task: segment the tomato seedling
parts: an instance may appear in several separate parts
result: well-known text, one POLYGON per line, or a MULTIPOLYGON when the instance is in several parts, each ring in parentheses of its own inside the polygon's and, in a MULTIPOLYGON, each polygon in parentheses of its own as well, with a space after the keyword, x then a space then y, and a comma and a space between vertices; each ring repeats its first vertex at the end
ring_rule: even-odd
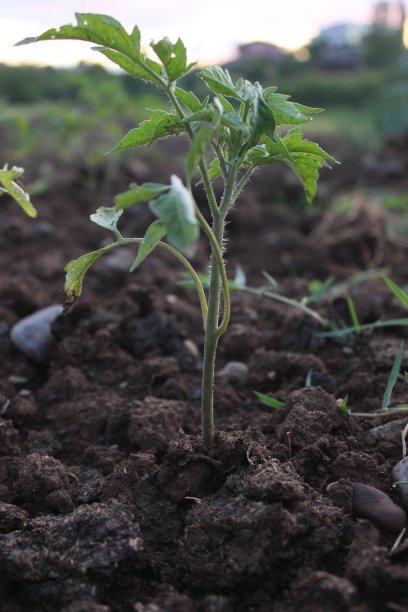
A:
POLYGON ((66 265, 66 291, 71 300, 79 296, 85 274, 96 259, 115 248, 138 243, 138 252, 130 271, 134 270, 155 247, 166 249, 178 259, 192 278, 199 297, 205 334, 201 401, 203 441, 208 448, 212 445, 214 436, 213 414, 215 361, 218 342, 227 329, 230 317, 230 294, 224 258, 226 220, 242 190, 258 168, 272 164, 286 164, 297 174, 305 189, 307 200, 311 202, 315 195, 319 168, 335 163, 334 159, 315 143, 304 140, 300 126, 321 110, 292 102, 289 96, 278 93, 276 87, 263 88, 258 82, 252 83, 242 78, 234 83, 228 71, 218 66, 208 67, 196 72, 195 76, 205 82, 210 94, 203 99, 177 85, 179 80, 195 67, 187 61, 186 49, 180 38, 173 44, 167 37, 150 44, 157 60, 149 58, 142 50, 140 32, 137 26, 129 34, 118 21, 108 16, 96 14, 76 14, 77 25, 65 25, 57 29, 51 29, 39 36, 23 40, 19 44, 58 39, 77 39, 97 44, 96 49, 131 76, 156 85, 166 94, 171 110, 147 109, 147 119, 126 134, 112 151, 121 151, 149 144, 172 135, 186 134, 192 141, 185 161, 185 181, 172 175, 169 185, 153 183, 131 185, 129 191, 116 195, 114 208, 100 208, 90 218, 96 223, 113 232, 116 240, 110 245, 82 256, 66 265), (148 228, 143 238, 124 238, 116 226, 124 209, 146 201, 157 218, 148 228), (207 295, 198 276, 186 258, 192 254, 201 228, 208 240, 211 248, 209 285, 207 295), (205 190, 212 219, 209 224, 194 200, 192 186, 196 172, 205 190), (216 198, 213 181, 221 176, 224 184, 221 199, 216 198), (283 135, 278 126, 291 126, 283 135))

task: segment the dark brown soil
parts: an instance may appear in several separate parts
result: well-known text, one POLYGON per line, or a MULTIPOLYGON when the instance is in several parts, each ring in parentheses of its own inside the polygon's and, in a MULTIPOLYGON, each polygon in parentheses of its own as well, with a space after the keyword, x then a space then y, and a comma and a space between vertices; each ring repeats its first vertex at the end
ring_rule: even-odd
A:
MULTIPOLYGON (((400 339, 408 335, 405 327, 333 340, 319 338, 318 326, 299 312, 262 297, 233 293, 231 327, 221 344, 217 365, 215 447, 209 452, 200 444, 200 358, 203 342, 200 314, 194 291, 177 286, 179 268, 166 255, 154 252, 133 276, 126 272, 132 254, 119 252, 98 262, 88 275, 82 298, 52 326, 57 342, 47 369, 29 362, 10 342, 10 327, 23 317, 49 305, 63 302, 64 263, 110 239, 87 218, 102 202, 83 168, 63 174, 38 201, 39 222, 26 219, 16 207, 5 202, 0 209, 0 608, 2 612, 132 612, 235 612, 260 611, 361 612, 406 610, 408 595, 407 546, 389 554, 396 536, 352 515, 352 484, 361 482, 386 492, 399 504, 390 482, 392 468, 401 458, 401 430, 407 419, 382 436, 368 430, 401 417, 358 418, 342 413, 339 399, 346 397, 353 412, 367 412, 379 408, 400 339), (281 410, 269 409, 258 402, 254 389, 286 402, 281 410), (221 370, 233 360, 247 365, 248 376, 239 380, 221 370)), ((320 206, 303 215, 272 203, 273 172, 255 181, 238 206, 229 227, 229 273, 240 262, 252 286, 260 283, 262 269, 278 279, 285 296, 302 297, 310 279, 343 278, 362 269, 387 265, 401 284, 407 283, 407 241, 389 239, 386 215, 364 200, 344 218, 326 211, 330 195, 369 177, 366 167, 353 166, 348 176, 323 177, 320 206)), ((380 280, 351 289, 361 323, 407 315, 380 280)), ((321 315, 349 324, 345 298, 339 296, 316 305, 321 315)), ((121 225, 124 235, 137 235, 145 226, 150 214, 138 207, 121 225)), ((141 178, 127 167, 116 174, 111 193, 125 189, 128 182, 141 178)), ((170 157, 165 167, 151 168, 141 179, 160 180, 177 163, 170 157)), ((298 198, 297 187, 283 181, 278 187, 288 203, 298 198)), ((407 402, 408 387, 401 379, 394 389, 393 403, 407 402)), ((199 246, 194 264, 205 269, 206 245, 199 246)), ((381 185, 390 187, 388 174, 381 185)), ((401 370, 408 367, 406 355, 401 370)))

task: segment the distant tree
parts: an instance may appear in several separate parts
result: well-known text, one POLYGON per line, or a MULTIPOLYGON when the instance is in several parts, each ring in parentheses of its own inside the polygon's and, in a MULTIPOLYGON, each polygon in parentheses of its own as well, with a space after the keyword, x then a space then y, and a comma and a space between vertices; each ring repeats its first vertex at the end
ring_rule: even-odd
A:
POLYGON ((403 36, 403 32, 406 13, 403 2, 390 3, 382 1, 377 4, 374 10, 374 17, 372 25, 362 42, 362 46, 363 56, 365 63, 368 67, 387 67, 398 62, 404 49, 403 36))

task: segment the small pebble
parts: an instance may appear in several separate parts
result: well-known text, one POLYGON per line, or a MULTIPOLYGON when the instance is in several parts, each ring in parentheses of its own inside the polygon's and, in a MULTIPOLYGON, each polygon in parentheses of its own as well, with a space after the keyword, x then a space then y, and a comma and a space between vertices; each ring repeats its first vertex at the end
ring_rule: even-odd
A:
POLYGON ((369 430, 366 435, 366 442, 371 446, 373 446, 379 442, 394 443, 401 443, 401 433, 407 423, 407 418, 387 422, 386 424, 375 427, 369 430))
POLYGON ((367 519, 379 528, 392 533, 398 534, 406 524, 407 518, 404 510, 395 504, 393 502, 387 494, 373 487, 360 483, 355 483, 353 491, 353 511, 356 516, 367 519))
POLYGON ((196 344, 190 339, 185 339, 183 343, 184 346, 187 351, 193 358, 198 359, 201 357, 200 352, 196 344))
MULTIPOLYGON (((408 482, 408 457, 403 459, 398 463, 394 466, 392 473, 392 480, 394 483, 399 482, 408 482)), ((408 511, 408 485, 394 485, 398 492, 400 496, 404 508, 408 511)))
POLYGON ((28 382, 28 378, 21 376, 15 375, 11 375, 8 377, 8 381, 12 384, 13 384, 17 386, 24 385, 28 382))
POLYGON ((22 319, 11 328, 11 341, 23 354, 37 364, 42 366, 47 365, 52 351, 56 342, 55 338, 51 332, 51 325, 56 318, 62 313, 63 307, 60 305, 55 305, 42 309, 31 315, 22 319))
POLYGON ((236 361, 232 361, 227 363, 225 367, 221 370, 220 375, 226 376, 231 382, 241 384, 239 385, 243 385, 247 382, 248 374, 249 370, 247 365, 241 362, 236 361))

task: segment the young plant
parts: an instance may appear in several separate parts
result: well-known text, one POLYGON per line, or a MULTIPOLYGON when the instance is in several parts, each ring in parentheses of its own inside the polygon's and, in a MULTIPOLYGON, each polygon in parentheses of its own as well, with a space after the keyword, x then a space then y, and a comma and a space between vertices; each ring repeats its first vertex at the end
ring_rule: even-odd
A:
POLYGON ((18 181, 24 173, 24 169, 14 166, 9 170, 7 163, 0 171, 0 195, 7 194, 12 197, 17 204, 21 207, 28 216, 34 218, 37 216, 37 212, 30 200, 30 196, 21 186, 18 181))
POLYGON ((108 246, 84 255, 67 265, 66 291, 72 300, 80 295, 84 276, 94 261, 107 252, 118 247, 139 244, 138 252, 130 271, 134 270, 155 247, 163 248, 175 256, 191 276, 199 297, 205 333, 201 402, 203 441, 208 448, 213 442, 213 394, 215 361, 218 342, 227 329, 230 316, 229 286, 223 256, 226 220, 241 192, 256 170, 265 165, 284 163, 295 172, 303 184, 309 203, 315 197, 319 169, 336 161, 315 143, 304 140, 299 126, 310 120, 310 115, 321 111, 289 101, 289 96, 278 93, 275 87, 264 88, 241 78, 235 83, 226 69, 216 66, 202 69, 195 74, 207 85, 210 94, 201 101, 192 91, 186 91, 177 82, 195 66, 188 62, 185 47, 180 38, 173 44, 167 37, 150 44, 157 59, 151 59, 142 51, 138 26, 129 34, 118 21, 108 16, 95 14, 76 14, 77 23, 50 30, 37 37, 25 39, 18 44, 57 39, 78 39, 96 44, 95 50, 104 55, 130 75, 156 85, 165 93, 170 104, 171 110, 148 109, 146 120, 126 134, 112 151, 120 151, 146 145, 172 135, 186 134, 192 141, 185 162, 185 182, 173 175, 169 185, 152 183, 130 186, 129 191, 116 196, 114 208, 101 208, 90 218, 96 223, 112 231, 116 240, 108 246), (124 209, 147 201, 157 218, 148 228, 143 238, 124 238, 116 226, 124 209), (207 296, 200 279, 186 258, 192 254, 201 228, 208 239, 211 250, 210 275, 207 296), (206 194, 212 220, 209 224, 193 199, 192 184, 197 172, 206 194), (221 176, 224 184, 222 197, 217 201, 212 181, 221 176), (287 133, 281 135, 278 126, 292 126, 287 133))

